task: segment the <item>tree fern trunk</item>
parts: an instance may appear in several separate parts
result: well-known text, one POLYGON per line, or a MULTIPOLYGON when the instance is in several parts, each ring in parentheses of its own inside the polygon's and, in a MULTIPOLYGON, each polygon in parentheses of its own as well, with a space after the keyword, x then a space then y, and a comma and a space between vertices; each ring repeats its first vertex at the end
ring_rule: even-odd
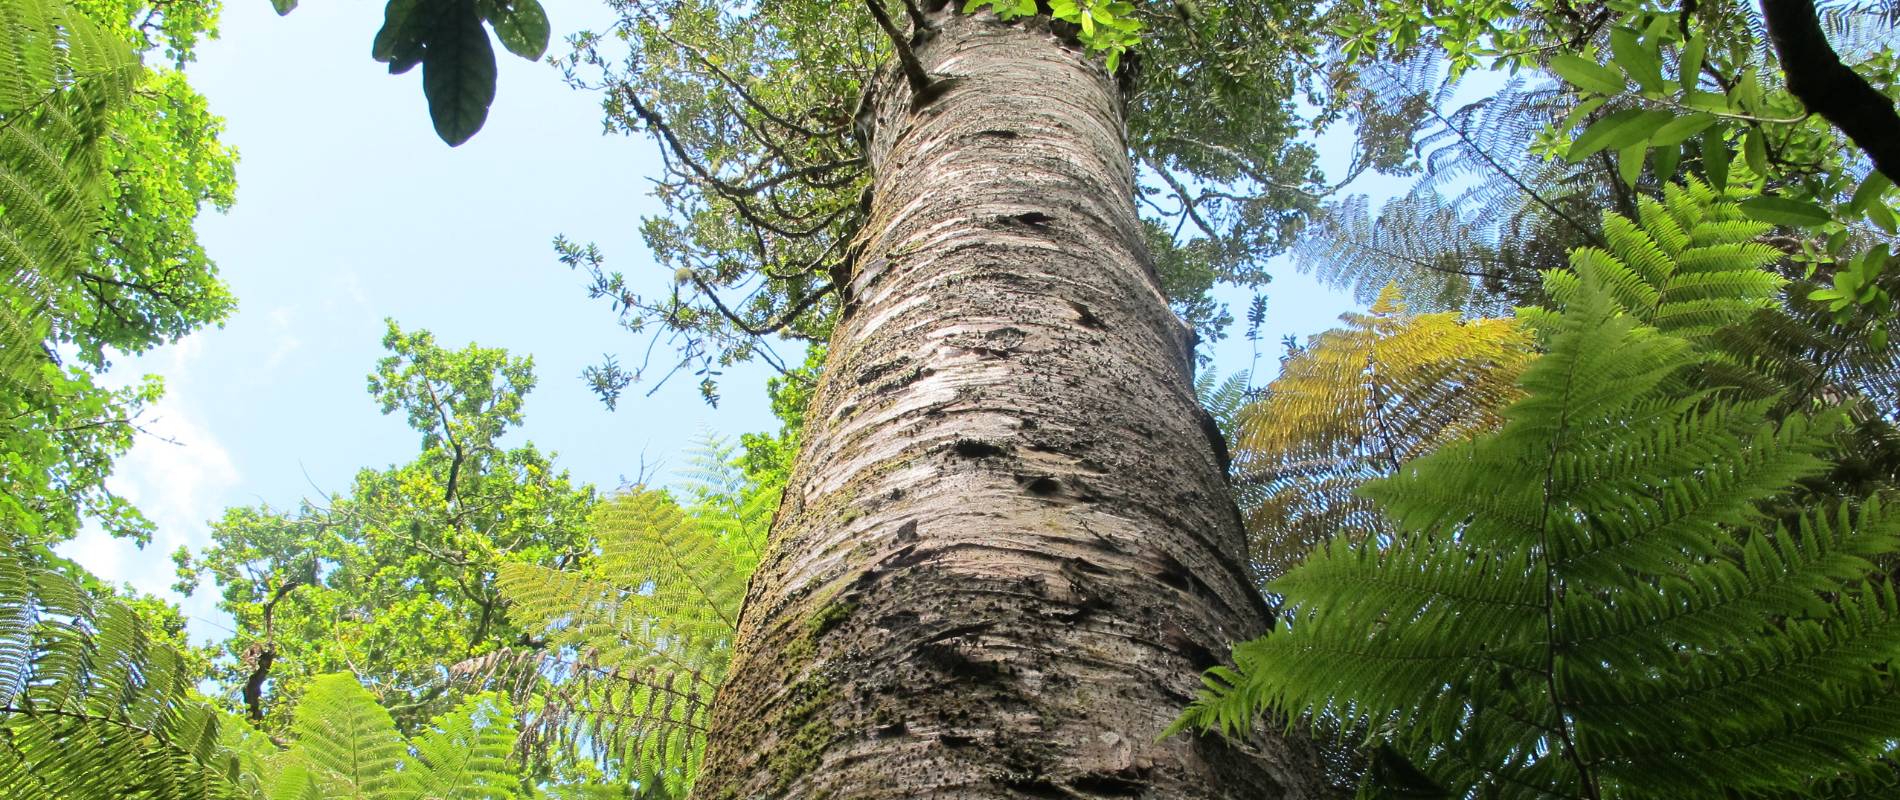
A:
POLYGON ((1322 793, 1318 762, 1303 745, 1268 736, 1247 747, 1191 735, 1156 741, 1230 642, 1261 634, 1267 614, 1239 561, 1243 537, 1219 460, 1191 390, 1187 330, 1169 311, 1142 241, 1117 85, 1092 58, 1061 42, 1040 21, 1012 24, 942 11, 932 17, 941 30, 915 49, 943 93, 918 102, 898 69, 887 69, 873 92, 874 204, 824 378, 808 414, 807 439, 744 610, 735 661, 716 709, 700 798, 1096 797, 1217 798, 1311 797, 1322 793))

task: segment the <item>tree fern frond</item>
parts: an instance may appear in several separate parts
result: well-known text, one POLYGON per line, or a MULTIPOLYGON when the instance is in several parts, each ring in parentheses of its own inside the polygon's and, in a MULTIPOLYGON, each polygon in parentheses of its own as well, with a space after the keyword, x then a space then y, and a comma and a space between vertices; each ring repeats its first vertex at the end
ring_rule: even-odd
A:
POLYGON ((76 800, 99 798, 222 798, 243 796, 235 756, 224 744, 220 714, 194 697, 195 679, 178 653, 149 637, 137 615, 123 603, 95 598, 76 581, 40 565, 37 556, 6 544, 0 572, 0 728, 0 796, 76 800))
MULTIPOLYGON (((1333 286, 1351 288, 1360 302, 1371 302, 1384 285, 1394 283, 1423 310, 1462 310, 1472 314, 1501 313, 1512 305, 1537 301, 1538 272, 1559 265, 1570 246, 1592 240, 1595 209, 1610 205, 1610 185, 1595 167, 1542 159, 1530 147, 1540 132, 1565 117, 1575 99, 1549 86, 1514 77, 1485 98, 1452 109, 1454 81, 1442 81, 1436 56, 1420 53, 1398 63, 1368 63, 1356 76, 1370 97, 1359 103, 1408 110, 1409 124, 1394 126, 1375 114, 1381 136, 1407 136, 1418 161, 1397 173, 1421 172, 1406 193, 1385 203, 1375 215, 1364 196, 1321 208, 1292 251, 1297 266, 1333 286), (1420 80, 1442 82, 1428 90, 1420 80)), ((1389 141, 1380 147, 1391 151, 1399 145, 1389 141)))
POLYGON ((1210 671, 1205 689, 1180 723, 1238 732, 1266 707, 1373 731, 1458 796, 1520 797, 1567 796, 1638 797, 1805 794, 1891 781, 1900 729, 1900 689, 1886 669, 1900 653, 1900 603, 1875 563, 1900 549, 1900 521, 1878 500, 1838 502, 1789 518, 1787 498, 1826 469, 1843 411, 1788 414, 1777 399, 1703 387, 1706 367, 1740 360, 1718 348, 1722 326, 1764 310, 1777 284, 1740 275, 1761 268, 1760 254, 1732 244, 1751 233, 1691 185, 1644 210, 1645 225, 1607 219, 1605 249, 1578 251, 1570 272, 1548 272, 1553 308, 1535 316, 1548 350, 1526 368, 1498 432, 1437 448, 1360 490, 1384 513, 1392 532, 1382 540, 1335 540, 1270 587, 1286 599, 1275 633, 1235 647, 1235 668, 1210 671), (1670 299, 1670 287, 1693 286, 1689 299, 1670 299))
POLYGON ((1245 407, 1250 391, 1251 374, 1244 369, 1217 380, 1215 372, 1208 370, 1198 374, 1195 379, 1195 393, 1200 404, 1214 419, 1217 426, 1230 441, 1237 437, 1240 412, 1245 407))
POLYGON ((332 673, 313 678, 298 706, 293 726, 296 742, 294 751, 327 797, 377 799, 401 794, 409 777, 402 768, 408 752, 391 716, 352 675, 332 673))
POLYGON ((1248 516, 1255 564, 1267 578, 1277 577, 1316 545, 1340 533, 1352 539, 1389 533, 1376 511, 1352 493, 1365 481, 1390 473, 1399 464, 1445 444, 1489 430, 1500 421, 1495 412, 1516 396, 1513 382, 1533 356, 1530 335, 1510 320, 1459 320, 1454 313, 1411 315, 1397 286, 1388 286, 1367 315, 1346 314, 1347 328, 1325 332, 1283 363, 1281 374, 1255 402, 1239 411, 1236 468, 1246 481, 1262 483, 1262 501, 1248 516))
POLYGON ((417 800, 512 800, 519 777, 509 761, 516 748, 515 711, 504 694, 485 693, 468 697, 453 711, 432 721, 428 730, 413 739, 417 770, 417 800))
POLYGON ((112 113, 128 98, 140 65, 131 50, 59 0, 5 0, 0 3, 0 117, 0 291, 0 381, 30 383, 50 328, 63 322, 48 315, 52 296, 90 256, 94 231, 104 210, 102 145, 112 113))
POLYGON ((592 518, 598 553, 583 571, 563 571, 522 564, 504 565, 497 580, 517 621, 547 637, 548 646, 538 652, 500 653, 456 668, 472 682, 505 688, 529 715, 521 733, 522 746, 589 753, 628 780, 683 789, 689 785, 703 751, 711 698, 723 679, 747 581, 757 566, 778 494, 776 488, 751 486, 732 465, 732 450, 714 441, 704 448, 685 492, 693 501, 684 507, 665 492, 637 489, 607 499, 592 518))

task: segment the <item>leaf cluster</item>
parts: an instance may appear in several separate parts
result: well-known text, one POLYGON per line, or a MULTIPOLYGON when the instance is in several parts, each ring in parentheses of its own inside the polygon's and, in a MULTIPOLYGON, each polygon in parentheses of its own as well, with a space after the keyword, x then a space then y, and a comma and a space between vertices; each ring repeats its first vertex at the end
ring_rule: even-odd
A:
POLYGON ((212 526, 212 545, 198 554, 182 553, 181 591, 209 576, 219 587, 220 607, 233 615, 239 633, 222 643, 221 682, 253 717, 283 731, 293 705, 314 675, 347 669, 371 677, 405 729, 411 729, 452 702, 440 666, 520 643, 526 631, 510 622, 495 576, 507 561, 555 565, 584 557, 586 521, 596 502, 593 487, 576 484, 532 443, 507 448, 500 439, 521 422, 522 399, 534 384, 531 362, 490 347, 443 348, 427 331, 406 332, 392 323, 384 342, 391 352, 369 377, 370 392, 389 414, 402 414, 420 438, 419 454, 409 463, 359 471, 348 491, 283 512, 266 506, 230 509, 212 526))
POLYGON ((0 4, 0 62, 9 65, 0 88, 0 367, 0 477, 10 488, 0 503, 0 523, 43 542, 64 541, 89 517, 112 534, 143 540, 150 535, 150 523, 104 485, 114 460, 132 445, 141 410, 160 396, 156 379, 117 390, 97 386, 93 375, 107 366, 108 350, 137 353, 223 318, 232 304, 190 228, 202 202, 222 207, 230 200, 232 154, 216 141, 220 123, 177 71, 142 68, 139 53, 162 46, 176 65, 188 60, 193 42, 211 23, 209 10, 194 2, 169 3, 162 9, 137 3, 12 1, 0 4))

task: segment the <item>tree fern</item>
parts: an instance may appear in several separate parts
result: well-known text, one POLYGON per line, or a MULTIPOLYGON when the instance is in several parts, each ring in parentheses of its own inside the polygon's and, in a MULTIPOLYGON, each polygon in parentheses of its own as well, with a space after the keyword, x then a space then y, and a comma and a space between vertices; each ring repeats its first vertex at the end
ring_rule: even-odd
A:
POLYGON ((253 733, 234 749, 241 751, 250 791, 245 797, 267 800, 511 800, 520 796, 521 773, 512 760, 516 739, 513 708, 504 696, 487 692, 467 697, 452 711, 433 719, 424 731, 409 741, 397 731, 393 717, 353 675, 333 673, 315 677, 298 707, 293 724, 294 744, 282 751, 253 733))
POLYGON ((113 112, 127 98, 140 65, 131 50, 58 0, 0 0, 0 275, 5 294, 0 307, 0 380, 29 380, 49 325, 59 324, 48 316, 52 296, 91 255, 94 233, 104 209, 102 144, 113 112))
POLYGON ((453 711, 432 721, 428 730, 413 740, 418 775, 418 800, 506 800, 515 797, 519 780, 518 771, 510 759, 516 745, 515 711, 505 696, 490 693, 468 697, 453 711))
POLYGON ((1237 435, 1240 414, 1251 394, 1250 384, 1251 378, 1249 371, 1243 370, 1219 379, 1212 370, 1196 374, 1195 383, 1196 398, 1203 409, 1207 411, 1223 434, 1231 440, 1237 435))
POLYGON ((1263 485, 1260 502, 1247 509, 1253 559, 1263 578, 1276 578, 1313 547, 1341 534, 1354 539, 1391 533, 1371 503, 1353 493, 1365 481, 1390 473, 1400 464, 1447 443, 1493 429, 1500 423, 1496 411, 1516 397, 1515 380, 1534 355, 1530 334, 1511 319, 1460 320, 1455 313, 1410 315, 1396 285, 1388 285, 1368 314, 1345 314, 1346 328, 1324 332, 1284 362, 1281 373, 1258 400, 1239 410, 1236 470, 1263 485))
POLYGON ((228 798, 245 796, 237 775, 237 761, 220 734, 221 715, 192 695, 196 679, 177 652, 150 638, 133 610, 118 601, 98 599, 76 581, 41 565, 41 558, 21 548, 4 547, 0 563, 0 797, 93 800, 97 798, 228 798))
POLYGON ((637 487, 602 503, 591 524, 599 548, 585 569, 564 571, 526 564, 505 565, 498 579, 516 620, 548 639, 542 651, 502 653, 457 668, 486 682, 512 684, 531 716, 522 733, 532 745, 594 753, 622 776, 649 789, 660 783, 670 792, 689 786, 701 753, 711 700, 723 677, 747 581, 761 556, 778 488, 749 485, 734 466, 731 451, 714 442, 695 457, 682 493, 690 502, 684 506, 667 493, 637 487))
POLYGON ((404 761, 409 754, 391 716, 352 675, 328 674, 314 678, 300 702, 293 726, 296 744, 295 754, 326 797, 353 800, 378 800, 399 795, 405 787, 404 761))
POLYGON ((1575 166, 1535 155, 1530 148, 1539 133, 1564 117, 1575 101, 1552 87, 1515 77, 1480 99, 1458 104, 1459 79, 1445 76, 1443 57, 1432 47, 1421 47, 1388 61, 1375 61, 1358 66, 1348 93, 1356 107, 1363 149, 1395 151, 1379 166, 1395 174, 1419 173, 1408 191, 1374 209, 1368 197, 1353 196, 1320 208, 1292 251, 1297 266, 1335 287, 1350 288, 1361 302, 1372 302, 1387 284, 1396 284, 1414 304, 1424 309, 1495 313, 1538 299, 1538 271, 1560 264, 1567 247, 1593 239, 1593 210, 1612 203, 1611 176, 1589 164, 1575 166), (1369 130, 1384 140, 1368 146, 1369 130), (1409 149, 1410 160, 1396 155, 1409 149))
MULTIPOLYGON (((1873 579, 1873 559, 1900 548, 1900 521, 1879 502, 1830 504, 1783 520, 1760 511, 1824 469, 1839 411, 1771 418, 1773 401, 1702 389, 1695 370, 1724 358, 1697 340, 1715 320, 1757 303, 1758 282, 1667 280, 1667 275, 1713 274, 1753 256, 1731 247, 1705 260, 1662 258, 1628 238, 1619 257, 1585 253, 1574 260, 1575 273, 1548 276, 1559 310, 1537 316, 1549 350, 1527 369, 1499 432, 1442 449, 1363 489, 1395 527, 1391 543, 1334 540, 1273 586, 1287 601, 1275 633, 1235 648, 1236 669, 1217 669, 1181 723, 1240 731, 1268 706, 1364 727, 1458 797, 1634 797, 1850 793, 1895 777, 1888 758, 1900 736, 1900 695, 1882 667, 1900 653, 1900 609, 1888 582, 1873 579), (1633 284, 1630 272, 1679 288, 1650 297, 1633 284)), ((1666 255, 1679 255, 1705 241, 1646 214, 1648 237, 1666 255)))

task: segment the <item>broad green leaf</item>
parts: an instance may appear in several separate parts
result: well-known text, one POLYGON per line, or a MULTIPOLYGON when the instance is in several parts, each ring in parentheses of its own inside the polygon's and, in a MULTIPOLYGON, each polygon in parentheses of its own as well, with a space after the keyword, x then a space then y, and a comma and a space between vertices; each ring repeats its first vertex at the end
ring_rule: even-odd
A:
POLYGON ((1685 92, 1692 92, 1697 85, 1706 47, 1706 42, 1702 33, 1697 31, 1684 46, 1679 61, 1679 81, 1685 92))
POLYGON ((438 10, 437 0, 389 0, 385 7, 384 25, 375 36, 372 46, 372 59, 390 64, 390 72, 397 74, 406 72, 421 62, 423 45, 433 32, 438 10))
POLYGON ((1627 86, 1622 75, 1591 60, 1575 54, 1565 53, 1550 60, 1550 68, 1566 81, 1581 89, 1601 94, 1611 95, 1621 93, 1627 86))
POLYGON ((273 8, 277 14, 281 16, 286 15, 296 8, 298 4, 296 0, 271 0, 273 8))
POLYGON ((1743 146, 1743 151, 1746 163, 1757 177, 1767 177, 1769 168, 1765 145, 1764 134, 1758 129, 1751 129, 1744 135, 1743 146))
POLYGON ((1621 149, 1645 140, 1673 117, 1670 113, 1661 111, 1630 109, 1613 113, 1599 120, 1583 132, 1572 145, 1567 156, 1573 164, 1603 149, 1621 149))
POLYGON ((508 51, 522 58, 535 61, 545 54, 551 35, 551 27, 545 12, 538 0, 508 0, 504 7, 500 2, 483 4, 484 16, 494 29, 496 36, 508 51))
POLYGON ((1758 113, 1763 89, 1754 66, 1745 70, 1729 93, 1732 104, 1744 113, 1758 113))
POLYGON ((1655 175, 1658 181, 1666 183, 1675 176, 1681 155, 1681 147, 1677 144, 1656 145, 1652 153, 1652 164, 1655 175))
POLYGON ((480 20, 471 7, 463 7, 445 15, 430 37, 423 58, 423 82, 433 124, 440 138, 453 147, 465 142, 482 127, 495 93, 497 71, 494 52, 480 20))
POLYGON ((1618 155, 1618 174, 1625 184, 1634 188, 1640 178, 1648 148, 1645 142, 1639 141, 1619 149, 1618 155))
POLYGON ((1875 202, 1866 209, 1868 220, 1890 235, 1900 232, 1900 222, 1889 206, 1883 202, 1875 202))
POLYGON ((1591 98, 1580 103, 1570 112, 1556 130, 1566 132, 1572 130, 1597 109, 1607 102, 1607 98, 1591 98))
POLYGON ((1880 199, 1885 191, 1892 186, 1892 182, 1882 173, 1877 170, 1871 172, 1867 178, 1863 180, 1851 199, 1848 206, 1849 210, 1857 213, 1866 211, 1869 207, 1880 199))
POLYGON ((1741 202, 1738 207, 1748 216, 1759 221, 1797 227, 1815 227, 1826 223, 1833 218, 1828 210, 1811 202, 1775 196, 1761 196, 1741 202))
POLYGON ((1656 131, 1650 138, 1651 143, 1657 145, 1671 145, 1678 144, 1705 130, 1716 122, 1717 118, 1709 114, 1693 113, 1687 115, 1675 117, 1656 131))
POLYGON ((1618 66, 1645 91, 1660 92, 1664 89, 1660 61, 1656 54, 1639 40, 1637 32, 1626 28, 1619 28, 1611 32, 1611 43, 1614 63, 1618 66))
POLYGON ((1717 126, 1710 128, 1702 134, 1700 145, 1700 153, 1703 163, 1705 176, 1712 187, 1720 191, 1726 190, 1731 156, 1724 137, 1726 126, 1717 126))

